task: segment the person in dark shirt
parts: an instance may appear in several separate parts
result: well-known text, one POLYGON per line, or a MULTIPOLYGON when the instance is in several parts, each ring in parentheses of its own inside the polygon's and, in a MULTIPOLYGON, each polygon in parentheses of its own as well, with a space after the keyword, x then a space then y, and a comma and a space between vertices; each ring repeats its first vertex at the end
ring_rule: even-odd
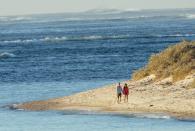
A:
POLYGON ((118 83, 117 90, 117 102, 120 103, 121 102, 122 92, 122 88, 120 84, 121 83, 118 83))

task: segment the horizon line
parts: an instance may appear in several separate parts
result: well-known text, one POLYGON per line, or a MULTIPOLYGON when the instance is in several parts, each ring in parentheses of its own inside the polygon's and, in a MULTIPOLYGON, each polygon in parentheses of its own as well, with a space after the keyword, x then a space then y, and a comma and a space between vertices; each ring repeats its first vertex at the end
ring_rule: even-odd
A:
POLYGON ((53 12, 49 12, 45 13, 47 12, 34 13, 18 14, 12 14, 4 15, 0 15, 0 17, 9 17, 22 16, 26 16, 41 15, 48 15, 63 14, 73 14, 86 13, 92 11, 101 11, 106 10, 104 11, 109 10, 124 11, 125 13, 125 11, 129 12, 127 11, 132 12, 130 11, 134 12, 138 11, 137 12, 146 10, 147 11, 152 10, 150 11, 155 10, 178 10, 176 9, 183 10, 189 10, 194 9, 195 11, 195 6, 194 8, 190 7, 191 8, 145 8, 141 9, 137 8, 128 8, 124 9, 112 8, 97 8, 84 10, 78 11, 69 11, 53 12))

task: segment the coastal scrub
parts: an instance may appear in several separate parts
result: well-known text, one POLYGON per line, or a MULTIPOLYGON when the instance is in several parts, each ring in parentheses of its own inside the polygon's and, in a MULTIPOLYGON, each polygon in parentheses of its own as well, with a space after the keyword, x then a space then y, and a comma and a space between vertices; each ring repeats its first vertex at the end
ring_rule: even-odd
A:
POLYGON ((169 47, 163 51, 157 54, 152 55, 149 59, 149 64, 139 70, 134 72, 132 76, 133 80, 138 80, 143 78, 152 74, 154 74, 158 80, 172 76, 174 81, 182 80, 183 79, 188 75, 195 72, 195 42, 192 42, 184 41, 180 43, 169 47))

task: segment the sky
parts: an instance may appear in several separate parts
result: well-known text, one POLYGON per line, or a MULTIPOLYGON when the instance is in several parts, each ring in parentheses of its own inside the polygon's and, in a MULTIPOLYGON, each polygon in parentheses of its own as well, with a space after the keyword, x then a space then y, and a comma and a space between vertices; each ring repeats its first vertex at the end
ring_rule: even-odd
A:
POLYGON ((195 8, 195 0, 0 0, 0 16, 13 15, 34 14, 48 13, 69 12, 77 12, 89 10, 94 9, 154 9, 175 8, 195 8))

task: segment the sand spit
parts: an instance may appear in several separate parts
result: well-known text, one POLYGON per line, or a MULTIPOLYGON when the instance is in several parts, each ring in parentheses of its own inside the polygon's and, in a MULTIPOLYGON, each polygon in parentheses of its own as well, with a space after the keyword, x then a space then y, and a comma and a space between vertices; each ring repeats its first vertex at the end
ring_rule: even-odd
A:
POLYGON ((89 111, 108 112, 121 114, 136 113, 165 113, 172 116, 179 118, 195 118, 195 89, 187 89, 188 85, 195 79, 195 74, 187 76, 184 80, 179 81, 175 83, 172 83, 172 78, 167 78, 160 81, 152 81, 156 76, 152 75, 138 81, 125 81, 120 83, 122 84, 127 83, 130 89, 129 102, 127 103, 122 102, 117 104, 116 93, 116 84, 109 85, 99 88, 79 93, 69 96, 47 100, 37 101, 28 102, 16 105, 14 105, 14 108, 28 110, 34 110, 32 111, 41 110, 80 110, 89 111))

